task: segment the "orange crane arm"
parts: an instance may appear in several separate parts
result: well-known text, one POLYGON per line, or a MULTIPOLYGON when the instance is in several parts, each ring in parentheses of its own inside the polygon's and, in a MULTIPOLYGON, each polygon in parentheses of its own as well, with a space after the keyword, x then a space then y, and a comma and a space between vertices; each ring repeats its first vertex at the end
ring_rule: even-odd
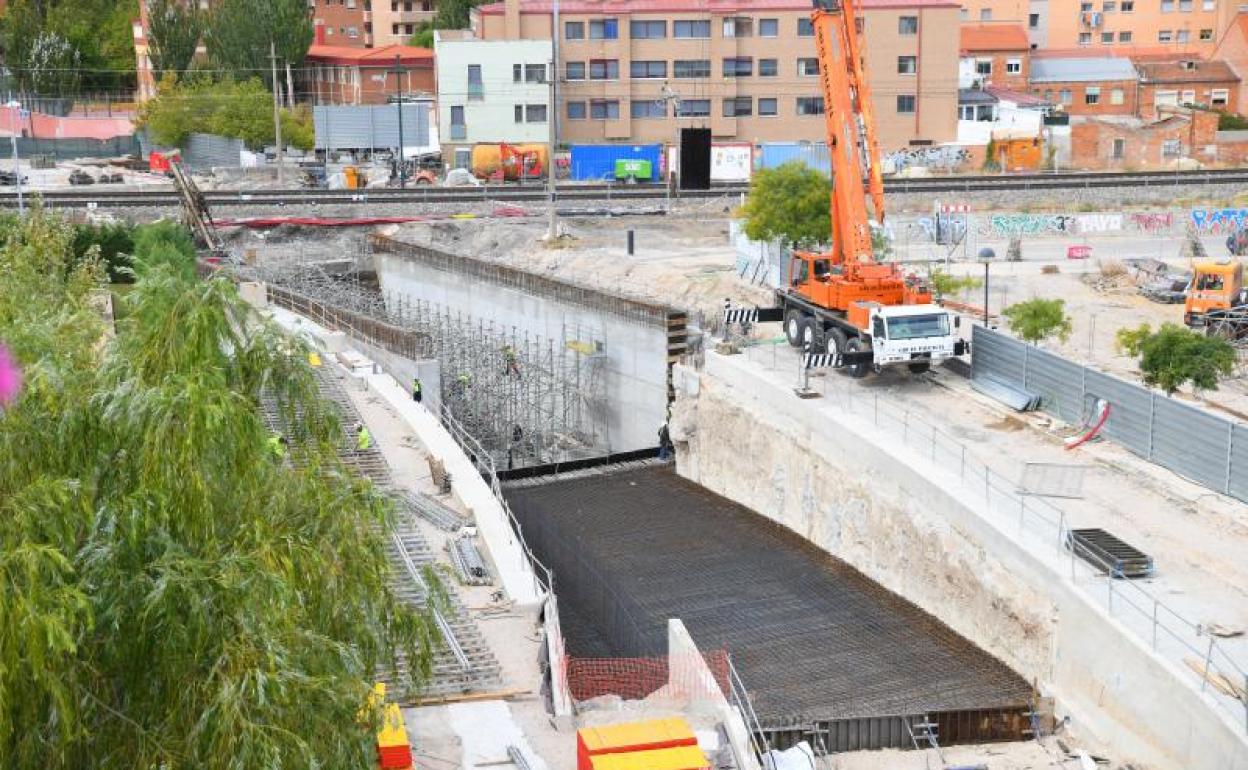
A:
POLYGON ((878 223, 882 224, 884 215, 883 187, 868 84, 859 46, 852 0, 816 0, 811 16, 824 98, 825 119, 832 180, 831 211, 833 249, 830 256, 832 263, 850 266, 875 263, 866 200, 870 192, 878 223))

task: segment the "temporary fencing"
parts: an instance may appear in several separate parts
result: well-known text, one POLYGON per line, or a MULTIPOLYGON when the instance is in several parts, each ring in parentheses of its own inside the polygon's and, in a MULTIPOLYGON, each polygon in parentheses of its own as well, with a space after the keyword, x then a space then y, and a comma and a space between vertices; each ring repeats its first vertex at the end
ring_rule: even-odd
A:
MULTIPOLYGON (((665 687, 686 697, 691 694, 708 696, 702 675, 701 663, 679 656, 603 658, 581 658, 569 656, 565 662, 570 690, 575 701, 584 701, 608 695, 615 695, 627 700, 642 700, 665 687)), ((704 651, 701 656, 705 666, 710 669, 721 694, 726 697, 730 692, 728 655, 724 649, 704 651)))

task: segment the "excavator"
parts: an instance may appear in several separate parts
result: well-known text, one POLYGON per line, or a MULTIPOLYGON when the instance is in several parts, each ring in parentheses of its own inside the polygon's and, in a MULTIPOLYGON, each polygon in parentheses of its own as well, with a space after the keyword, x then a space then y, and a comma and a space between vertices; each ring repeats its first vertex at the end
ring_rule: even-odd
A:
POLYGON ((873 227, 883 229, 885 218, 883 182, 869 86, 855 21, 855 0, 816 0, 811 14, 824 101, 827 143, 831 165, 831 249, 828 253, 794 252, 787 285, 777 290, 770 320, 782 320, 788 342, 812 354, 832 353, 833 366, 842 366, 855 378, 888 366, 906 365, 914 374, 927 371, 933 363, 967 352, 967 344, 957 337, 959 317, 933 303, 930 288, 919 277, 904 274, 899 265, 878 262, 872 242, 873 227))

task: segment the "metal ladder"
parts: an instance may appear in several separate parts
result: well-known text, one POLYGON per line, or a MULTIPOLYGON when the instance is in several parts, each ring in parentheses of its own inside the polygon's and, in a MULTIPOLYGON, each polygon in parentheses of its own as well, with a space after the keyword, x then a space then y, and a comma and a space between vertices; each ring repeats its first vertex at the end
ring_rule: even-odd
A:
POLYGON ((928 714, 924 713, 921 717, 906 720, 906 726, 913 745, 916 750, 927 749, 935 749, 942 768, 945 762, 938 740, 937 730, 939 725, 931 720, 928 714))

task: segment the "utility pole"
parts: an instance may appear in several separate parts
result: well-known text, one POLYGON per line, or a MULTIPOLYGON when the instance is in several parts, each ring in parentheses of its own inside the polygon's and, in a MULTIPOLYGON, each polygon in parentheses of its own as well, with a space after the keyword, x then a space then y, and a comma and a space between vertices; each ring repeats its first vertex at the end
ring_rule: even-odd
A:
POLYGON ((549 218, 548 241, 553 243, 558 236, 558 229, 556 207, 556 172, 555 153, 559 137, 558 130, 559 111, 558 106, 558 82, 560 75, 560 60, 559 49, 560 25, 559 0, 552 0, 552 61, 548 77, 549 87, 548 124, 549 128, 548 177, 549 218))
POLYGON ((287 88, 287 105, 289 109, 293 110, 295 106, 294 99, 294 93, 292 71, 289 60, 285 64, 287 88))
POLYGON ((396 75, 396 104, 398 111, 398 151, 397 149, 399 182, 401 188, 406 188, 406 176, 404 158, 403 106, 403 90, 402 83, 404 71, 401 64, 401 54, 395 54, 395 69, 391 71, 396 75))
POLYGON ((280 102, 277 72, 277 58, 275 50, 275 44, 271 39, 270 48, 271 72, 273 91, 273 98, 275 127, 277 170, 277 179, 280 185, 284 180, 283 168, 284 158, 280 120, 280 102))

